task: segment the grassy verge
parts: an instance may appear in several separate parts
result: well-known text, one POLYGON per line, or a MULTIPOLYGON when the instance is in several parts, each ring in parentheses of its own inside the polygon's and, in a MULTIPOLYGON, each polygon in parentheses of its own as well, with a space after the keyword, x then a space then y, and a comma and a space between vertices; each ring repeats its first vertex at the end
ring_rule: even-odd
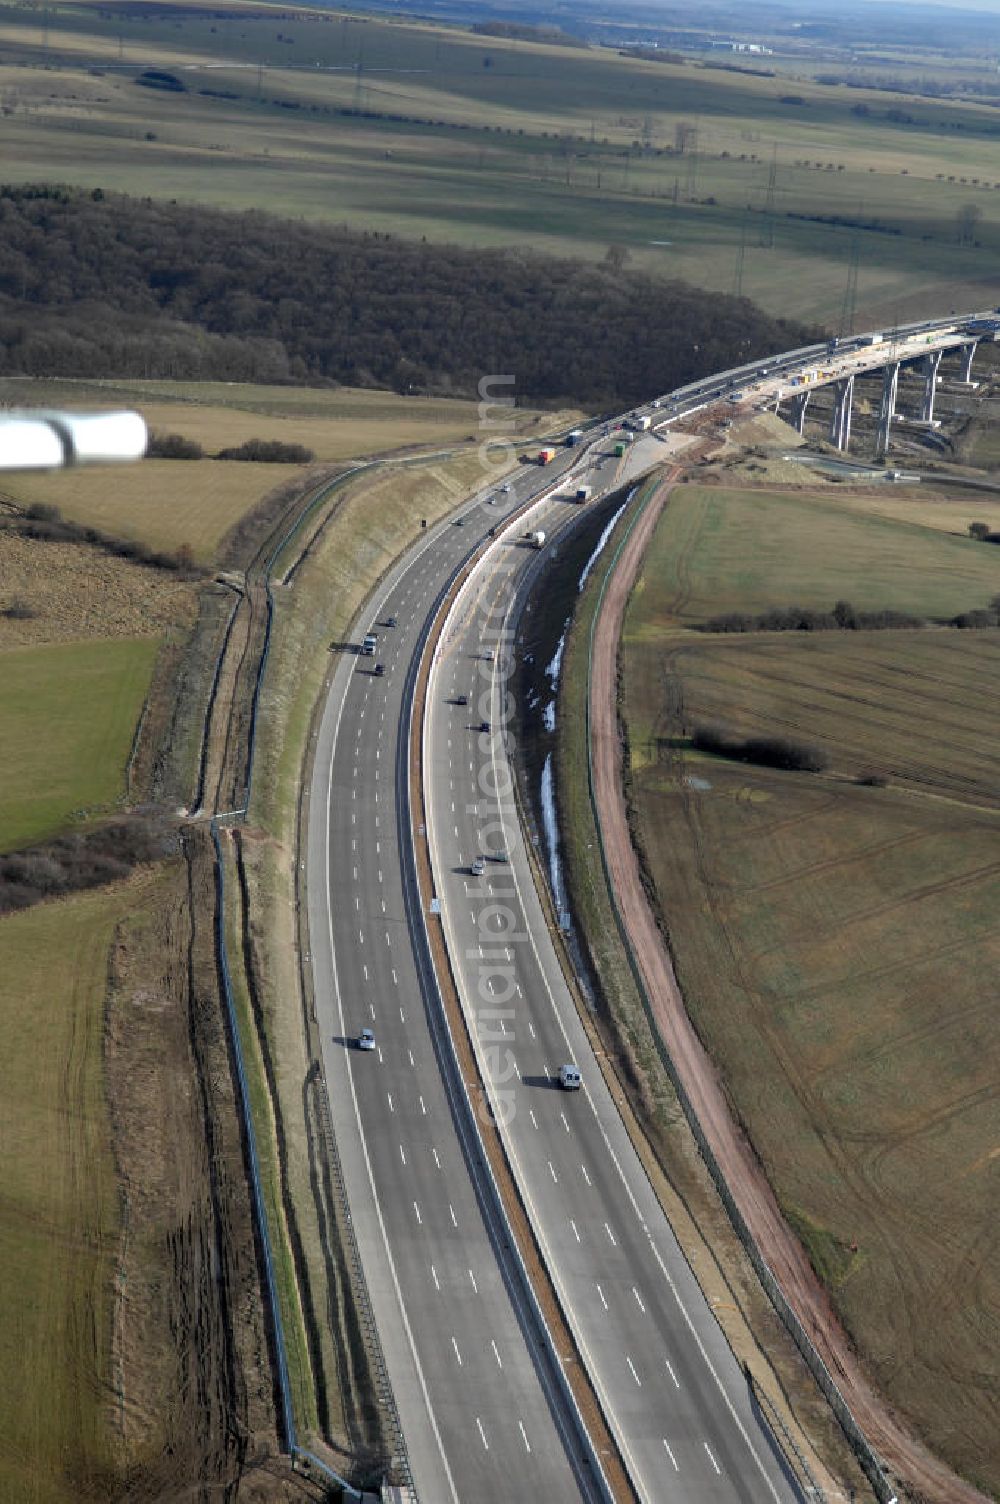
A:
POLYGON ((869 516, 860 502, 830 508, 810 496, 742 496, 690 487, 664 513, 627 615, 624 639, 624 707, 629 737, 633 820, 687 1005, 788 1215, 830 1291, 834 1306, 885 1394, 941 1457, 988 1492, 1000 1488, 993 1434, 994 1383, 983 1367, 1000 1293, 989 1256, 1000 1034, 988 985, 998 960, 995 747, 1000 718, 989 693, 1000 648, 994 630, 760 634, 725 641, 688 630, 715 611, 836 598, 942 616, 976 593, 988 599, 1000 585, 1000 562, 989 549, 902 517, 869 516), (692 752, 690 726, 710 720, 823 746, 832 760, 827 775, 774 772, 692 752))
POLYGON ((0 1394, 0 1496, 40 1504, 111 1496, 115 1461, 105 1408, 111 1388, 111 1291, 119 1212, 102 1062, 102 1030, 109 950, 123 900, 121 889, 113 888, 52 903, 0 921, 0 996, 5 1044, 0 1056, 0 1175, 5 1213, 0 1221, 0 1356, 7 1379, 0 1394))
POLYGON ((124 769, 159 647, 157 639, 145 638, 47 644, 9 649, 0 656, 4 683, 4 713, 0 723, 0 763, 5 771, 0 797, 0 850, 11 850, 59 831, 74 815, 107 813, 124 793, 124 769))
POLYGON ((256 1144, 286 1349, 289 1378, 296 1422, 304 1431, 313 1432, 317 1427, 316 1386, 309 1354, 296 1272, 290 1244, 282 1197, 281 1172, 273 1106, 262 1050, 262 1037, 243 960, 243 924, 238 875, 230 847, 224 842, 226 907, 225 918, 226 945, 249 1094, 249 1103, 256 1131, 256 1144))

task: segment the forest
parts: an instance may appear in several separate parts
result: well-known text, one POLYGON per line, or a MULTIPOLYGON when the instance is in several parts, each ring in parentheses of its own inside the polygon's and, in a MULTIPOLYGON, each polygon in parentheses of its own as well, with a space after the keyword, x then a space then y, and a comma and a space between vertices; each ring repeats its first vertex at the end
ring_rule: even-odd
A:
POLYGON ((570 400, 593 408, 626 406, 727 366, 818 338, 819 332, 768 316, 745 299, 718 295, 630 270, 624 248, 612 245, 603 265, 556 258, 518 249, 476 250, 409 241, 384 234, 279 219, 260 212, 234 213, 45 185, 0 186, 0 375, 346 384, 425 394, 474 395, 483 375, 513 375, 518 400, 570 400))

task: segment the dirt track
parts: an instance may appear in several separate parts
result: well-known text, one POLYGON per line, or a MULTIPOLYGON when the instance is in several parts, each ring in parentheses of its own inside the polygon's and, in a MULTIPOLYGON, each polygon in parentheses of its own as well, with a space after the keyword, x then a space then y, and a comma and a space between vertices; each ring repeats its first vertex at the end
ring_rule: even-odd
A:
POLYGON ((671 470, 630 535, 608 586, 595 631, 590 696, 594 786, 602 834, 615 895, 662 1037, 709 1144, 756 1243, 833 1376, 865 1435, 913 1499, 935 1504, 986 1504, 986 1498, 933 1457, 908 1431, 872 1388, 799 1242, 784 1221, 773 1192, 746 1137, 733 1122, 719 1075, 699 1040, 686 1011, 666 946, 646 897, 628 825, 618 720, 618 649, 625 608, 653 528, 681 471, 671 470))

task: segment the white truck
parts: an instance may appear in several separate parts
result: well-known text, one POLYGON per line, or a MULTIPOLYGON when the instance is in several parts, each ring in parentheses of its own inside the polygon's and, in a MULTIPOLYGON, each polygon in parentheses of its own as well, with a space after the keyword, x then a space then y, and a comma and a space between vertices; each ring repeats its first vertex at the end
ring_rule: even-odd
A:
POLYGON ((367 656, 374 656, 378 641, 377 634, 370 632, 364 636, 361 651, 362 655, 367 656))
POLYGON ((583 438, 583 429, 574 429, 567 434, 565 440, 566 447, 572 447, 578 444, 583 438))
POLYGON ((651 426, 651 418, 645 414, 641 414, 632 417, 629 421, 629 426, 633 431, 640 432, 644 432, 649 430, 651 426))
POLYGON ((538 550, 544 547, 546 539, 545 531, 539 530, 525 532, 524 539, 529 545, 538 550))

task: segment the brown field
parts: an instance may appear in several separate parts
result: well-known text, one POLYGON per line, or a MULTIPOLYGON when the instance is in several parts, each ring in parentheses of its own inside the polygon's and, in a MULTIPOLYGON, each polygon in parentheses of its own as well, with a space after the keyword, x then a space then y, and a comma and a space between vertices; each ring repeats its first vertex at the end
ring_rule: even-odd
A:
POLYGON ((4 1038, 0 1062, 0 1170, 4 1213, 0 1221, 0 1352, 6 1377, 0 1396, 0 1497, 42 1504, 106 1496, 113 1475, 113 1449, 104 1409, 111 1384, 111 1285, 119 1219, 110 1125, 101 1063, 102 1014, 112 933, 124 900, 117 888, 83 895, 0 920, 0 996, 4 1038))
POLYGON ((45 474, 19 474, 4 477, 3 493, 22 507, 38 503, 54 504, 67 520, 90 526, 112 536, 143 541, 156 551, 171 552, 187 544, 198 562, 209 563, 220 540, 243 515, 302 468, 285 465, 204 460, 187 462, 148 460, 139 465, 108 469, 102 467, 45 474))
MULTIPOLYGON (((201 443, 207 454, 255 438, 303 444, 321 461, 336 461, 417 446, 452 444, 476 436, 479 424, 478 403, 464 399, 407 397, 376 390, 158 381, 44 381, 0 377, 0 402, 15 405, 67 405, 86 410, 125 406, 138 408, 154 431, 179 434, 201 443)), ((510 432, 532 434, 538 425, 539 413, 525 407, 511 413, 510 432)), ((578 415, 566 414, 568 424, 578 415)))
POLYGON ((32 615, 21 618, 0 615, 0 648, 95 638, 158 636, 174 627, 185 628, 192 623, 196 609, 196 588, 170 572, 114 557, 83 544, 64 542, 41 542, 0 531, 0 613, 19 601, 29 608, 32 615))
POLYGON ((1000 633, 953 631, 697 636, 685 627, 715 610, 849 599, 932 614, 1000 587, 996 551, 923 527, 808 497, 748 497, 689 488, 668 505, 626 624, 626 706, 633 757, 631 797, 687 1004, 786 1209, 875 1380, 938 1453, 987 1492, 1000 1490, 995 1421, 1000 1381, 1000 1278, 992 1255, 1000 1180, 997 1125, 1000 1058, 994 979, 1000 955, 1000 869, 996 753, 1000 714, 992 689, 1000 661, 1000 633), (825 747, 832 761, 826 774, 782 773, 691 753, 685 733, 700 720, 793 736, 825 747), (883 774, 887 787, 862 787, 853 779, 883 774))

